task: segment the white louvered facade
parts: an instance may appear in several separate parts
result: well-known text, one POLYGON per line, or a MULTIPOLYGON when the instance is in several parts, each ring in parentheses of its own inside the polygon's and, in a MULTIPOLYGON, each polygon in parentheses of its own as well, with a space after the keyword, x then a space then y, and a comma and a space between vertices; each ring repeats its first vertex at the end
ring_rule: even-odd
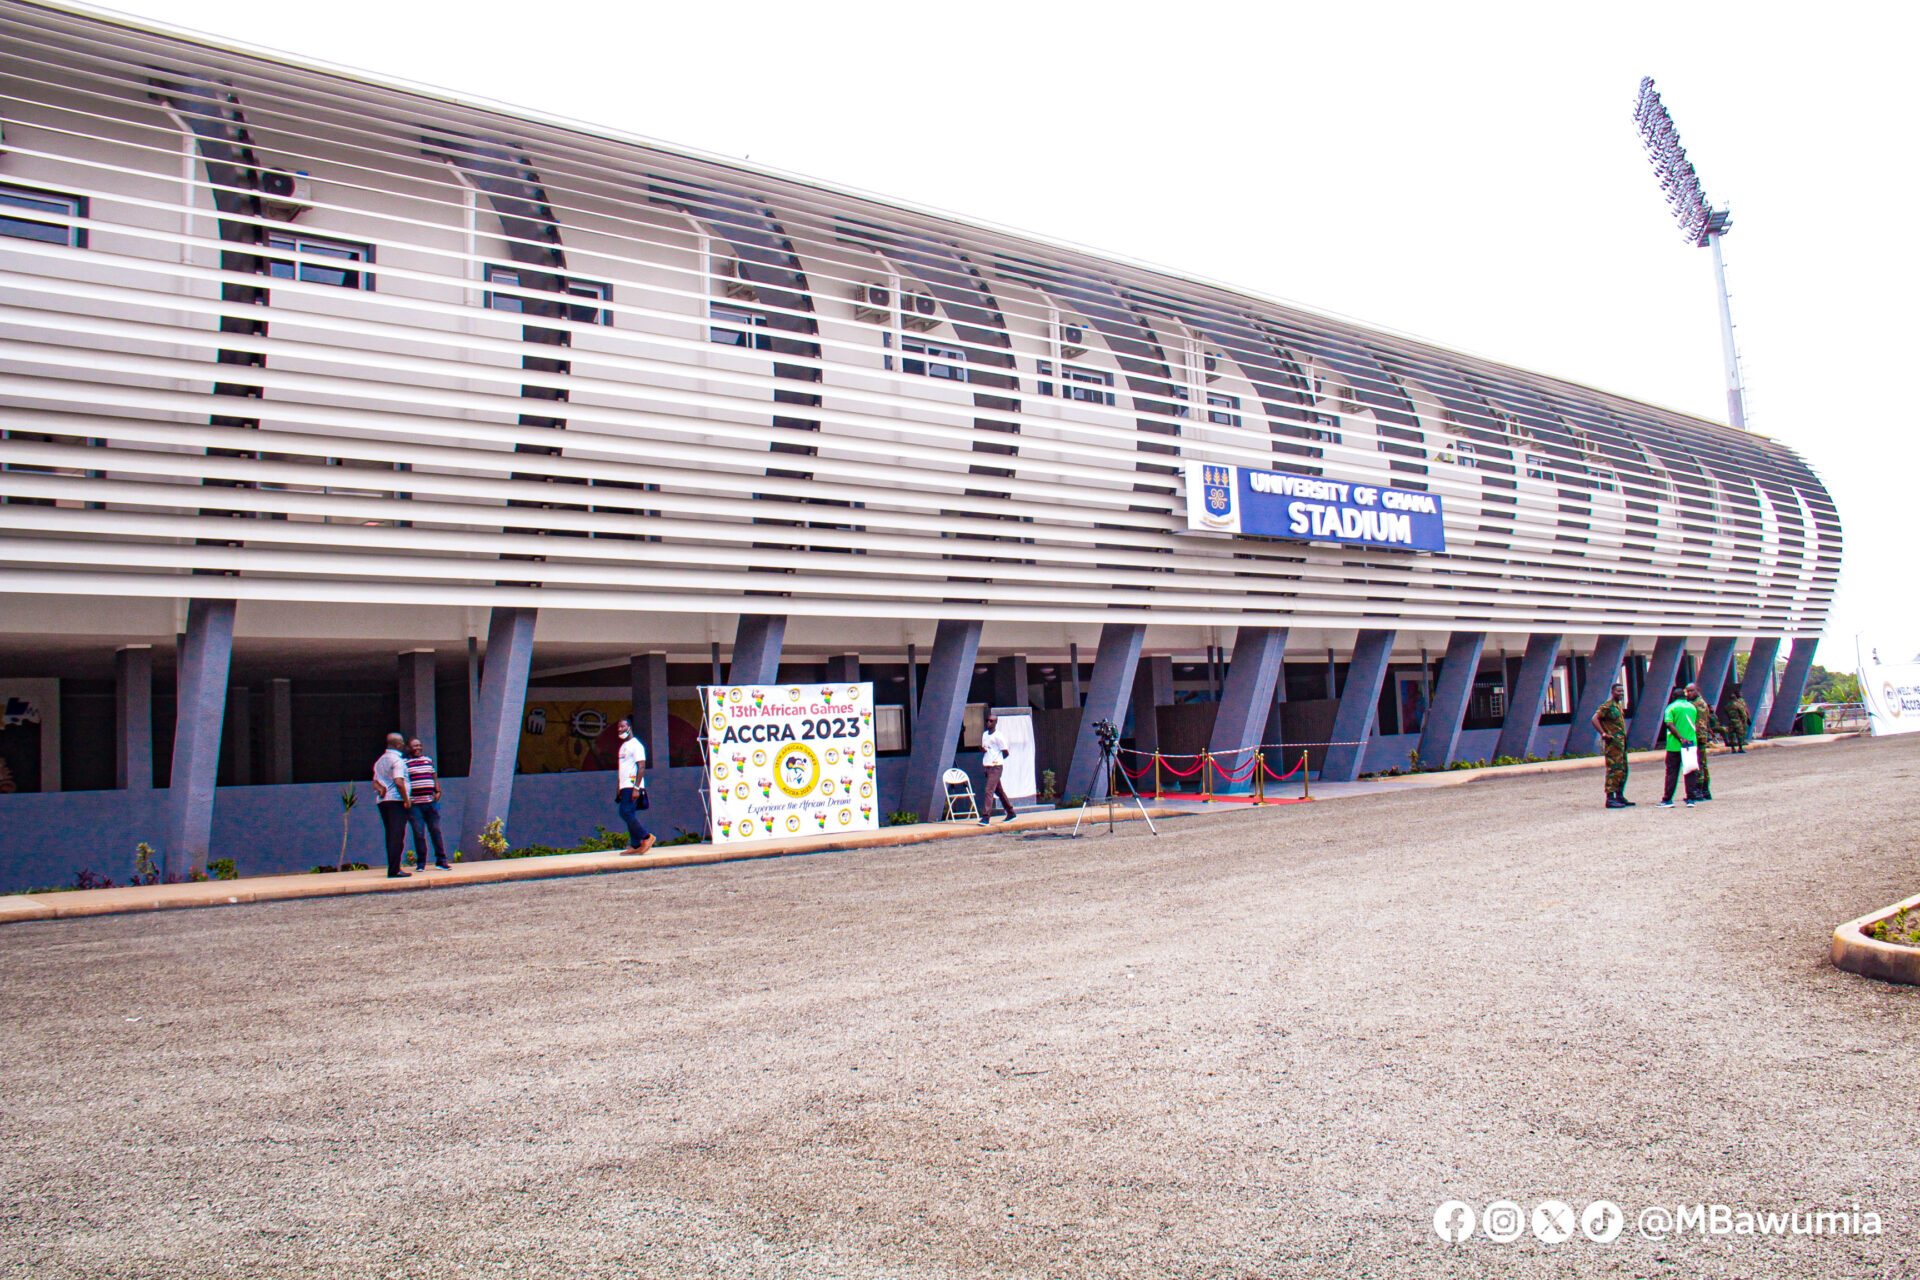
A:
POLYGON ((637 636, 633 614, 653 615, 663 638, 696 635, 676 622, 775 611, 855 646, 885 620, 984 619, 990 638, 1092 636, 1102 622, 1148 623, 1150 644, 1248 625, 1287 625, 1305 646, 1368 627, 1397 627, 1404 643, 1465 628, 1500 635, 1815 636, 1825 622, 1841 557, 1838 515, 1812 470, 1783 445, 1707 422, 1063 246, 639 141, 38 6, 0 3, 0 189, 72 206, 0 211, 61 232, 0 237, 1 582, 17 634, 40 629, 27 604, 46 597, 46 626, 205 594, 308 608, 316 618, 396 607, 538 606, 582 640, 637 636), (1180 465, 1187 460, 1309 471, 1358 483, 1424 486, 1445 502, 1448 551, 1419 554, 1188 533, 1180 465), (302 176, 299 190, 261 195, 276 172, 302 176))

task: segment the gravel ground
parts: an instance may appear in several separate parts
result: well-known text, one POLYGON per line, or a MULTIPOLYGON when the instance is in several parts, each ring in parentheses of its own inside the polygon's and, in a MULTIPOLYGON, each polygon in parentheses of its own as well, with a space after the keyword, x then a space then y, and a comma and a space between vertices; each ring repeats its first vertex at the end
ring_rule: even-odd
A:
POLYGON ((1055 1277, 1544 1276, 1913 1277, 1920 1234, 1914 1095, 1920 992, 1837 973, 1824 960, 1833 925, 1920 889, 1919 738, 1767 751, 1715 761, 1717 802, 1693 811, 1653 808, 1658 779, 1638 774, 1635 811, 1603 811, 1594 771, 1482 780, 1457 788, 1177 820, 1161 836, 1015 837, 450 891, 12 925, 0 932, 1 1276, 1055 1277), (1441 1242, 1430 1224, 1440 1201, 1619 1201, 1629 1228, 1615 1243, 1441 1242), (1884 1235, 1646 1239, 1632 1225, 1643 1206, 1721 1203, 1737 1208, 1877 1211, 1884 1235))

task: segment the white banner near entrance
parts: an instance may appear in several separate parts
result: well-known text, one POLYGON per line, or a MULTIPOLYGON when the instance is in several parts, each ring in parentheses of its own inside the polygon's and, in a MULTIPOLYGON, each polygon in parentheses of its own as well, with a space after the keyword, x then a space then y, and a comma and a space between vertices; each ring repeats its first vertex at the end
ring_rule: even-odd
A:
POLYGON ((871 683, 823 685, 755 685, 706 688, 704 710, 711 835, 715 844, 757 839, 878 829, 874 725, 871 683))
POLYGON ((1857 638, 1859 685, 1874 736, 1920 732, 1920 655, 1910 655, 1908 651, 1874 643, 1863 635, 1857 638))

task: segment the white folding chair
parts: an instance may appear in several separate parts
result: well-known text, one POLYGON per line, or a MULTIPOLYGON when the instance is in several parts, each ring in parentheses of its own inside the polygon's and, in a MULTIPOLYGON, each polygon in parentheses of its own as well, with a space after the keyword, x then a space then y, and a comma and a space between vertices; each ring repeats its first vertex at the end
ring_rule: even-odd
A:
POLYGON ((964 770, 956 767, 946 771, 943 776, 946 798, 947 821, 967 820, 979 821, 980 815, 970 777, 964 770))

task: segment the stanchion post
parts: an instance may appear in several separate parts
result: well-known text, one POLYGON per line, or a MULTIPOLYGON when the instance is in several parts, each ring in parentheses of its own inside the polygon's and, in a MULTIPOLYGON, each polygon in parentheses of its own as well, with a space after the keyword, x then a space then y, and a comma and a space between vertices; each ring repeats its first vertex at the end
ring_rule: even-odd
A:
POLYGON ((1164 792, 1161 767, 1162 761, 1161 753, 1156 749, 1153 756, 1154 768, 1154 790, 1157 800, 1164 796, 1164 792))
POLYGON ((1303 780, 1303 799, 1311 799, 1310 788, 1310 769, 1308 765, 1309 755, 1307 750, 1303 749, 1301 759, 1301 769, 1303 780))
POLYGON ((1203 802, 1210 802, 1213 797, 1213 761, 1210 751, 1203 750, 1201 754, 1202 788, 1203 802))
POLYGON ((1264 790, 1265 772, 1263 752, 1256 750, 1254 757, 1255 766, 1254 771, 1254 803, 1259 804, 1264 804, 1264 790))

